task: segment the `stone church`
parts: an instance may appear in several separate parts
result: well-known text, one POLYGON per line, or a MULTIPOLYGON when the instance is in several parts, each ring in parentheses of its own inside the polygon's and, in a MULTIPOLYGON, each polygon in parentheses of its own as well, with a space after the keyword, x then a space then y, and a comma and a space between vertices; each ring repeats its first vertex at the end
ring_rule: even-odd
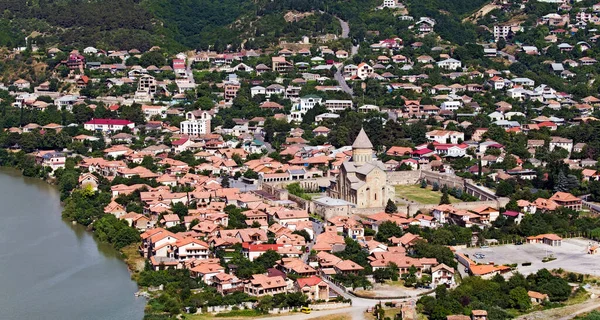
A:
POLYGON ((340 168, 340 172, 336 180, 331 182, 329 193, 330 197, 344 200, 356 204, 356 208, 374 208, 383 207, 387 204, 388 198, 394 200, 395 192, 393 187, 387 185, 387 175, 385 166, 382 162, 374 158, 373 145, 364 130, 362 128, 352 145, 352 159, 344 162, 340 168))

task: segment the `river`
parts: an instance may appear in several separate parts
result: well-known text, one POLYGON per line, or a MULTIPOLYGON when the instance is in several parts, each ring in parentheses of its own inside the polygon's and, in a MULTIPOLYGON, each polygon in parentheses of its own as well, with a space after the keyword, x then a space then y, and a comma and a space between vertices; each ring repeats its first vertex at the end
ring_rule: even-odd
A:
POLYGON ((82 226, 76 226, 61 219, 61 209, 59 193, 54 187, 40 180, 22 177, 16 170, 1 169, 0 174, 0 319, 44 319, 48 320, 69 319, 96 320, 138 320, 143 318, 145 299, 133 297, 138 288, 131 278, 126 265, 120 260, 118 252, 107 245, 96 242, 91 233, 86 231, 82 226))

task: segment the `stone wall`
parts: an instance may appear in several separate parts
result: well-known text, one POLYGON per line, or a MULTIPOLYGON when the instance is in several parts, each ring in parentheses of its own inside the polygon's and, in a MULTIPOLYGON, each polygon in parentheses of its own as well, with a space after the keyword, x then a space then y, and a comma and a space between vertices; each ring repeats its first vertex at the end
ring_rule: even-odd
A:
POLYGON ((313 212, 315 211, 313 202, 289 193, 288 194, 288 200, 290 200, 296 203, 300 209, 303 209, 308 211, 312 213, 313 212))
POLYGON ((352 208, 351 210, 351 214, 362 215, 366 215, 383 212, 385 208, 384 207, 380 207, 378 208, 352 208))
POLYGON ((319 177, 315 178, 300 180, 292 180, 280 182, 276 182, 270 183, 280 189, 285 189, 286 186, 293 183, 299 183, 304 190, 309 192, 319 190, 320 187, 329 187, 331 178, 327 177, 319 177))
POLYGON ((460 189, 464 188, 464 179, 458 176, 453 175, 449 175, 430 171, 421 171, 421 179, 425 179, 430 186, 435 182, 441 187, 445 185, 451 188, 455 187, 460 189))
MULTIPOLYGON (((496 200, 483 201, 465 202, 453 203, 452 206, 458 209, 468 210, 472 210, 478 208, 482 206, 489 206, 497 209, 504 206, 508 203, 509 199, 507 198, 499 198, 496 200)), ((434 208, 439 205, 433 204, 426 204, 413 203, 406 205, 398 204, 398 212, 406 212, 409 217, 414 217, 419 210, 423 213, 428 213, 434 208)))
POLYGON ((387 171, 387 184, 395 186, 396 185, 409 185, 416 184, 419 182, 421 175, 421 170, 416 170, 412 171, 387 171))
POLYGON ((262 191, 264 191, 269 194, 274 196, 277 200, 288 200, 289 194, 287 190, 283 188, 278 188, 277 185, 268 183, 261 183, 259 187, 262 191))

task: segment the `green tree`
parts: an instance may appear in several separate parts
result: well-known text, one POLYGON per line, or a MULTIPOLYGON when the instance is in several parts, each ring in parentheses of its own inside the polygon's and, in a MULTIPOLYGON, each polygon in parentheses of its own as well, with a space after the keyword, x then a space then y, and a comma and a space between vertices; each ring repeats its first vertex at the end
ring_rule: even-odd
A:
POLYGON ((398 211, 398 209, 395 203, 390 199, 388 199, 385 209, 385 212, 389 214, 393 213, 397 213, 398 211))
POLYGON ((444 187, 442 192, 442 196, 439 203, 440 205, 445 204, 451 204, 448 192, 448 189, 445 187, 444 187))
POLYGON ((256 258, 254 262, 260 265, 266 269, 272 268, 275 265, 276 261, 280 260, 281 259, 281 255, 275 251, 273 250, 267 250, 267 251, 257 258, 256 258))
POLYGON ((224 174, 221 179, 221 187, 226 188, 230 188, 230 183, 229 176, 228 174, 224 174))
POLYGON ((254 179, 254 180, 259 178, 258 174, 253 170, 251 169, 249 169, 244 172, 243 177, 244 177, 248 179, 254 179))
POLYGON ((403 229, 394 222, 390 221, 385 221, 379 225, 377 234, 376 235, 376 240, 380 242, 389 242, 389 238, 394 237, 401 237, 403 233, 403 229))
POLYGON ((514 189, 514 185, 510 181, 504 180, 499 183, 497 188, 496 191, 496 195, 503 197, 509 196, 513 194, 515 190, 514 189))
POLYGON ((527 311, 531 306, 531 300, 526 289, 522 287, 518 287, 510 290, 509 295, 510 299, 510 303, 512 307, 521 311, 527 311))

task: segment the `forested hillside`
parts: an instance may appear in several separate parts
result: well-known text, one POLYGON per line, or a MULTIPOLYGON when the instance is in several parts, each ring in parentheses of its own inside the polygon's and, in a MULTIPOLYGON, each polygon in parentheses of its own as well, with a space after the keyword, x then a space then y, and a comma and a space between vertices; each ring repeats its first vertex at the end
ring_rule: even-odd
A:
MULTIPOLYGON (((381 0, 274 0, 184 0, 180 1, 160 0, 42 0, 32 1, 14 0, 2 0, 0 4, 0 46, 25 45, 25 37, 35 31, 41 34, 35 41, 39 45, 72 45, 80 47, 90 45, 114 49, 136 49, 145 50, 154 45, 160 45, 171 50, 216 48, 223 49, 228 43, 237 49, 248 37, 256 37, 254 42, 262 46, 276 43, 280 37, 339 31, 334 16, 347 20, 351 25, 351 35, 357 42, 362 41, 367 30, 386 30, 398 34, 407 27, 388 12, 374 11, 375 7, 381 4, 381 0), (324 12, 304 21, 286 23, 283 19, 283 14, 291 10, 302 12, 324 12)), ((462 24, 459 19, 483 5, 487 0, 409 0, 405 2, 414 17, 428 16, 435 18, 441 26, 439 32, 442 37, 454 42, 463 43, 475 39, 475 26, 462 24)))

